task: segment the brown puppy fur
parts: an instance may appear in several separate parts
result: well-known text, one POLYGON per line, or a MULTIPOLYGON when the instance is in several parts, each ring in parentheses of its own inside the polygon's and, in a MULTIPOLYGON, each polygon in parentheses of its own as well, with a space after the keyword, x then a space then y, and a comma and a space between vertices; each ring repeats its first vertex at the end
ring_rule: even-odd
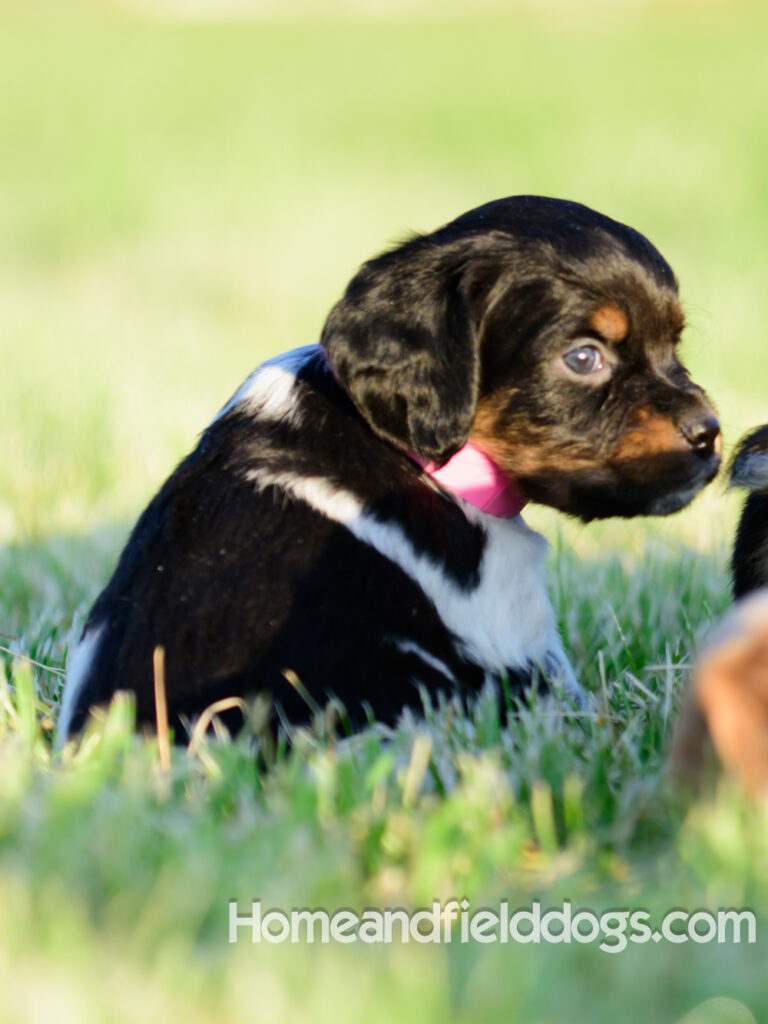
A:
POLYGON ((676 779, 696 785, 700 780, 708 746, 712 745, 720 761, 727 771, 736 778, 751 796, 768 798, 768 589, 763 589, 736 605, 713 635, 699 658, 690 692, 680 718, 672 752, 672 766, 676 779))

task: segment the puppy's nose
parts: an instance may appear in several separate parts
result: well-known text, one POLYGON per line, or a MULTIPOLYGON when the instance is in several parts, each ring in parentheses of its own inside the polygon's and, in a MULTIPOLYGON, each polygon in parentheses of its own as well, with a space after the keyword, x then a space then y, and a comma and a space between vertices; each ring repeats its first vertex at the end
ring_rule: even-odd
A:
POLYGON ((709 412, 698 412, 690 416, 680 424, 679 429, 694 451, 701 456, 711 456, 719 447, 720 428, 718 420, 709 412))

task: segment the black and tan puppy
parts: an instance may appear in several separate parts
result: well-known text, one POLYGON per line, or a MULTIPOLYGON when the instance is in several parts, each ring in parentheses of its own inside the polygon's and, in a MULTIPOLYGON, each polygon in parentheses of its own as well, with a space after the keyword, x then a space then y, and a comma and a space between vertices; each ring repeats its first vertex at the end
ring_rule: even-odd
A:
POLYGON ((140 723, 154 720, 153 649, 164 647, 169 708, 174 724, 226 696, 267 691, 292 722, 307 718, 307 705, 283 673, 293 671, 318 704, 334 694, 360 722, 366 707, 379 719, 393 721, 405 705, 419 705, 418 687, 473 693, 487 680, 506 678, 514 693, 538 667, 577 697, 579 692, 558 636, 544 581, 545 542, 515 515, 526 498, 583 518, 671 513, 685 506, 719 469, 719 428, 711 406, 677 358, 683 320, 675 278, 668 264, 642 234, 573 202, 519 196, 490 203, 364 264, 328 317, 319 345, 296 350, 261 366, 227 404, 141 516, 111 580, 91 611, 71 664, 60 717, 59 742, 81 729, 90 706, 106 702, 117 689, 134 690, 140 723), (514 482, 520 500, 499 515, 499 507, 447 489, 430 471, 470 450, 500 479, 514 482))

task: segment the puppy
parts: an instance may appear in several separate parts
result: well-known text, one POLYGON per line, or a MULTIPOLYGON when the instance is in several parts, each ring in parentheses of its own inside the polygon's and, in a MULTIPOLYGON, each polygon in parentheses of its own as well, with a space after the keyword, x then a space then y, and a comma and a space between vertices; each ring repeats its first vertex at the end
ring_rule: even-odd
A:
POLYGON ((709 749, 713 748, 722 766, 754 798, 768 801, 768 589, 763 588, 738 601, 707 639, 697 663, 691 688, 681 711, 672 748, 671 767, 675 780, 698 788, 703 776, 709 749))
POLYGON ((742 510, 731 560, 733 596, 739 598, 753 590, 768 585, 768 424, 755 430, 740 441, 730 467, 730 482, 732 486, 745 488, 750 492, 742 510))
POLYGON ((753 798, 768 798, 768 425, 753 431, 739 442, 729 468, 730 484, 750 491, 742 510, 731 560, 732 588, 736 604, 707 638, 698 660, 691 687, 682 708, 672 748, 671 763, 674 779, 697 787, 701 783, 709 749, 713 749, 722 765, 753 798))
POLYGON ((262 365, 227 403, 140 517, 107 587, 95 603, 71 662, 59 719, 59 744, 81 729, 91 706, 107 702, 117 689, 134 691, 139 724, 154 721, 153 650, 163 646, 168 710, 175 727, 220 698, 266 692, 292 723, 308 719, 307 699, 321 705, 332 695, 344 703, 354 726, 371 716, 392 723, 406 706, 421 707, 418 688, 474 694, 488 680, 518 693, 539 670, 578 700, 579 690, 563 650, 545 587, 545 542, 514 514, 530 499, 584 519, 671 513, 685 506, 718 471, 719 424, 703 391, 691 381, 676 353, 683 320, 674 273, 655 248, 640 233, 576 203, 524 195, 489 203, 364 264, 328 317, 319 345, 298 349, 262 365), (467 455, 481 463, 485 479, 452 492, 439 475, 467 455))

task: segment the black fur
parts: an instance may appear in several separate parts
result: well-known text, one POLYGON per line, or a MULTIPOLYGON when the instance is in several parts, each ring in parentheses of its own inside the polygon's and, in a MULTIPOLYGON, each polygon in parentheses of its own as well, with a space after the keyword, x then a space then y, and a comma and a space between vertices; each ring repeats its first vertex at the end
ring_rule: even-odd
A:
POLYGON ((731 484, 750 490, 741 513, 731 560, 732 584, 733 595, 736 600, 751 591, 768 585, 768 424, 753 431, 739 442, 730 467, 731 484))
MULTIPOLYGON (((276 471, 301 471, 308 466, 319 475, 355 481, 355 490, 384 522, 393 516, 406 525, 415 546, 441 563, 461 586, 470 587, 475 579, 483 546, 482 531, 467 524, 459 508, 439 492, 419 486, 420 468, 379 444, 340 393, 319 352, 300 375, 305 416, 301 431, 281 423, 255 423, 235 408, 207 430, 197 448, 180 465, 138 521, 109 584, 92 609, 86 629, 106 622, 108 631, 92 673, 93 687, 73 720, 72 731, 80 728, 89 705, 110 699, 117 678, 136 692, 138 721, 154 720, 153 678, 146 672, 157 642, 166 647, 166 681, 176 726, 181 715, 192 716, 217 699, 258 689, 271 693, 291 721, 306 720, 309 708, 282 672, 291 668, 322 703, 334 694, 359 722, 363 698, 382 721, 392 721, 405 705, 418 706, 418 690, 405 682, 414 676, 413 655, 402 654, 388 642, 388 636, 406 635, 439 655, 475 691, 482 681, 482 671, 456 658, 450 636, 416 584, 378 552, 356 540, 348 531, 272 486, 259 493, 244 475, 251 466, 267 461, 276 471), (380 602, 386 600, 387 633, 383 633, 380 602), (258 675, 253 672, 254 651, 258 652, 258 675)), ((446 688, 446 680, 420 666, 419 683, 446 688)))
MULTIPOLYGON (((575 203, 518 196, 481 207, 364 265, 327 319, 320 347, 298 370, 288 412, 235 401, 208 428, 138 521, 111 580, 90 613, 83 637, 100 635, 95 654, 71 695, 64 737, 81 729, 90 706, 106 702, 118 688, 135 691, 140 723, 154 720, 152 651, 159 644, 166 650, 166 688, 174 725, 221 697, 267 691, 293 722, 307 719, 308 707, 283 674, 292 669, 319 704, 335 694, 358 723, 367 707, 381 720, 393 721, 405 705, 418 706, 417 685, 476 693, 484 678, 506 672, 518 690, 536 663, 564 664, 554 626, 544 624, 546 644, 498 665, 479 655, 457 624, 447 626, 451 603, 490 590, 489 546, 499 530, 430 481, 413 457, 443 463, 471 438, 517 480, 525 495, 584 518, 669 512, 683 506, 718 470, 717 424, 703 392, 690 382, 674 351, 681 325, 674 274, 643 235, 575 203), (563 354, 581 343, 599 347, 610 365, 609 378, 577 379, 563 368, 563 354), (343 512, 326 514, 300 490, 308 482, 364 511, 350 527, 343 512), (608 303, 627 324, 626 337, 610 345, 595 327, 595 313, 608 303)), ((490 649, 512 650, 510 637, 540 636, 525 617, 535 615, 536 587, 504 625, 488 621, 490 649)), ((509 559, 529 543, 522 527, 509 526, 509 559)), ((515 589, 534 586, 524 573, 508 580, 510 608, 517 607, 515 589)))

